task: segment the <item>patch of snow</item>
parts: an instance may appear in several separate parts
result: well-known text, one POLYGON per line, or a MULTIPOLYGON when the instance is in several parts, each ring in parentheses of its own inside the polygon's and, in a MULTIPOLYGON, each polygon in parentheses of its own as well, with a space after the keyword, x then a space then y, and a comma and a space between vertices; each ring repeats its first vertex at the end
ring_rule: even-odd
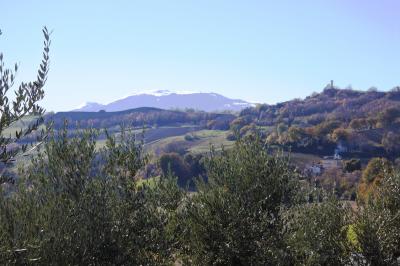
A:
POLYGON ((87 106, 89 103, 90 102, 85 102, 81 104, 76 107, 75 109, 80 109, 87 106))
POLYGON ((101 106, 101 104, 94 102, 85 102, 76 107, 76 109, 79 109, 87 107, 97 106, 101 106))

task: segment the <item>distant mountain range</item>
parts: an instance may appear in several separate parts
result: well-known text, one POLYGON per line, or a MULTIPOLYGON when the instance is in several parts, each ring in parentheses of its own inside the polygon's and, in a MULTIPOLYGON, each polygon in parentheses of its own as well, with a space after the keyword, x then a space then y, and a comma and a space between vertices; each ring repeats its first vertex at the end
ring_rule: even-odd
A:
POLYGON ((157 90, 159 91, 139 93, 117 100, 107 104, 103 104, 92 102, 88 102, 73 111, 88 112, 97 112, 101 110, 109 112, 122 111, 135 108, 144 107, 151 107, 165 109, 183 109, 190 108, 209 112, 214 111, 222 111, 226 110, 235 111, 239 111, 245 108, 254 106, 254 104, 238 99, 231 99, 219 94, 213 93, 187 92, 173 92, 166 90, 157 90))

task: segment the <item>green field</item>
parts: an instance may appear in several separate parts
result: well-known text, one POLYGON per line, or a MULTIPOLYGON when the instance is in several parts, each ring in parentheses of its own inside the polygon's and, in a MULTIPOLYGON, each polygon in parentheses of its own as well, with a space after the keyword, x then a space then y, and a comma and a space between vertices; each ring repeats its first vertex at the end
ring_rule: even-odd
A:
POLYGON ((182 146, 186 148, 188 152, 194 153, 196 154, 201 153, 205 153, 209 151, 212 144, 218 151, 223 146, 228 148, 232 146, 234 142, 226 139, 228 131, 211 130, 200 130, 191 132, 192 137, 193 135, 193 140, 186 140, 184 135, 162 138, 146 144, 146 150, 151 153, 158 155, 161 150, 168 145, 172 143, 177 143, 182 146))

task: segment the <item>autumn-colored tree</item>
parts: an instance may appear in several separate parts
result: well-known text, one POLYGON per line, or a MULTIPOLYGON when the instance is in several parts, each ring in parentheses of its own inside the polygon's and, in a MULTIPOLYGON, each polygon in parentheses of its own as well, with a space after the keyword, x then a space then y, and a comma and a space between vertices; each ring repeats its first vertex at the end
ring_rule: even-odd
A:
POLYGON ((314 135, 319 136, 323 136, 328 134, 332 132, 341 126, 341 122, 336 120, 331 120, 333 121, 325 121, 314 127, 313 130, 314 135))
POLYGON ((355 234, 356 250, 354 259, 355 265, 399 265, 400 253, 400 174, 395 172, 387 175, 381 182, 380 186, 376 188, 374 195, 366 204, 355 213, 355 222, 353 226, 355 234))
POLYGON ((294 142, 299 142, 304 138, 306 134, 305 130, 299 127, 293 126, 291 126, 288 130, 288 135, 289 141, 294 142))
POLYGON ((346 129, 342 128, 338 128, 334 130, 331 135, 331 139, 336 142, 344 141, 348 141, 347 140, 349 136, 349 132, 346 129))
POLYGON ((367 202, 369 197, 373 197, 376 189, 380 184, 380 183, 385 176, 386 175, 391 173, 393 169, 391 162, 384 158, 374 158, 369 161, 367 166, 363 172, 362 177, 359 184, 357 197, 361 203, 367 202))

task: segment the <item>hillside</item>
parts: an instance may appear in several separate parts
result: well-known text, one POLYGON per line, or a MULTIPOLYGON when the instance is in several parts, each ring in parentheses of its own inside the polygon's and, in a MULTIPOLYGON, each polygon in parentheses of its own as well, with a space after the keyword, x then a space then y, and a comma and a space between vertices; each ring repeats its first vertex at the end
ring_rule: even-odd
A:
POLYGON ((400 115, 400 89, 396 88, 388 92, 382 92, 371 90, 366 92, 347 89, 340 89, 328 86, 323 92, 314 94, 304 99, 297 99, 273 105, 259 105, 253 108, 247 108, 242 111, 239 116, 231 125, 232 130, 239 130, 242 135, 256 127, 262 129, 268 142, 298 152, 331 155, 338 153, 345 156, 371 157, 376 156, 399 157, 400 149, 399 121, 400 115))
MULTIPOLYGON (((372 157, 386 157, 393 161, 400 156, 399 118, 400 114, 400 93, 397 89, 389 92, 342 90, 335 88, 328 88, 318 94, 314 94, 301 100, 297 99, 273 105, 260 105, 242 110, 238 115, 196 111, 192 110, 182 111, 145 107, 115 112, 63 112, 46 115, 46 121, 53 121, 55 131, 63 128, 64 120, 68 121, 69 136, 79 136, 77 128, 88 128, 107 129, 110 134, 118 136, 121 131, 120 124, 130 128, 138 137, 144 136, 145 151, 153 156, 147 168, 139 173, 140 178, 149 178, 156 177, 167 171, 168 167, 160 168, 159 160, 175 163, 174 170, 183 183, 205 173, 202 167, 203 158, 210 150, 210 145, 214 145, 216 150, 221 150, 221 145, 230 150, 238 133, 243 136, 261 132, 265 142, 269 144, 272 151, 283 149, 291 158, 291 162, 306 176, 310 175, 327 189, 335 188, 342 199, 354 199, 357 184, 361 177, 361 171, 372 157), (348 172, 346 162, 354 162, 357 170, 348 172)), ((96 149, 105 148, 106 139, 104 134, 99 134, 96 149)), ((26 126, 30 119, 21 124, 17 124, 8 132, 13 133, 18 127, 26 126)), ((22 139, 24 143, 35 142, 35 137, 22 139)), ((26 160, 20 163, 27 164, 26 160)))

